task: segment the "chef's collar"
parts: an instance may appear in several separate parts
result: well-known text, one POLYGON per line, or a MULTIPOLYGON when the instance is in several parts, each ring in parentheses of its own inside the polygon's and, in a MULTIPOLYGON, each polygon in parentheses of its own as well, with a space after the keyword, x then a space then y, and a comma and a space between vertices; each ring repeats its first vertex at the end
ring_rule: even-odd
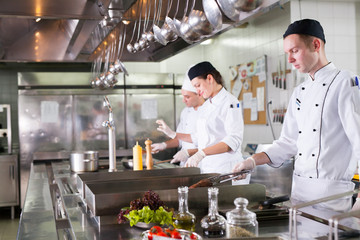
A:
POLYGON ((313 80, 325 77, 331 72, 336 69, 335 65, 331 62, 328 63, 328 64, 318 70, 314 73, 314 79, 309 75, 311 79, 312 80, 313 80))
POLYGON ((222 87, 222 88, 214 97, 210 98, 209 99, 210 103, 215 105, 217 106, 226 95, 226 91, 224 87, 222 87))

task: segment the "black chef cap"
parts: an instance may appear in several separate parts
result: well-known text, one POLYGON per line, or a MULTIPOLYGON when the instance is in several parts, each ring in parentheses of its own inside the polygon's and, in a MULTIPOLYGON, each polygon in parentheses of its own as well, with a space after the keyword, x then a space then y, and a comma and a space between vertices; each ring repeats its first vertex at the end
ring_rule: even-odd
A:
POLYGON ((216 70, 210 62, 204 61, 205 62, 201 62, 195 65, 189 69, 188 74, 190 80, 194 79, 194 78, 211 72, 214 70, 216 70))
POLYGON ((322 27, 318 21, 311 19, 302 19, 304 20, 299 20, 294 22, 288 26, 288 28, 285 33, 284 32, 283 38, 285 38, 289 35, 294 34, 301 34, 313 36, 318 38, 324 41, 324 43, 326 42, 324 32, 322 27))

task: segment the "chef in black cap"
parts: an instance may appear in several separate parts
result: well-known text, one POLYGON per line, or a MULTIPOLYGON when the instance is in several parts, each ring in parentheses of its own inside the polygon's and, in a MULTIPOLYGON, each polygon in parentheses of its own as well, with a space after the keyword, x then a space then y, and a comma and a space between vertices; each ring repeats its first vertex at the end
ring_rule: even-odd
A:
MULTIPOLYGON (((283 36, 284 51, 288 56, 288 60, 298 71, 308 74, 308 78, 295 89, 290 100, 287 110, 280 138, 274 142, 266 151, 256 154, 236 166, 232 171, 237 171, 246 169, 253 170, 256 165, 265 164, 275 167, 279 167, 287 160, 295 156, 295 164, 293 176, 291 197, 294 202, 302 201, 306 202, 328 196, 354 190, 354 184, 351 180, 355 173, 357 165, 360 163, 360 93, 357 78, 354 74, 344 70, 340 70, 332 63, 327 60, 325 52, 325 37, 323 29, 318 21, 311 19, 305 19, 294 22, 290 25, 283 36)), ((350 210, 352 205, 351 195, 334 201, 323 202, 320 206, 325 208, 343 212, 350 210)), ((360 201, 356 201, 353 209, 360 209, 360 201)))
MULTIPOLYGON (((185 163, 185 167, 199 167, 202 173, 227 173, 231 171, 235 164, 243 160, 241 152, 241 147, 243 136, 243 122, 242 109, 238 100, 224 88, 222 76, 210 62, 205 61, 197 64, 191 68, 188 73, 189 78, 192 84, 196 89, 199 95, 207 99, 199 110, 198 119, 196 123, 196 132, 192 134, 186 134, 176 133, 176 137, 184 141, 193 142, 197 147, 197 149, 188 150, 190 157, 185 163)), ((248 177, 240 183, 248 183, 250 177, 248 177)))

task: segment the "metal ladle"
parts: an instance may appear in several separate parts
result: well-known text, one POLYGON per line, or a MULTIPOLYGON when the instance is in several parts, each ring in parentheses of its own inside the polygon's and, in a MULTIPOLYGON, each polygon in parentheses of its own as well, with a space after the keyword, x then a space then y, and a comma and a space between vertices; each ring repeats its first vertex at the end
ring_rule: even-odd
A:
MULTIPOLYGON (((193 27, 190 25, 189 21, 189 17, 185 17, 181 24, 180 29, 181 37, 187 42, 191 44, 201 39, 202 38, 201 34, 198 33, 194 31, 193 27)), ((195 2, 197 0, 193 0, 193 1, 190 13, 194 10, 195 2)))
POLYGON ((166 16, 165 17, 165 22, 162 27, 161 30, 161 34, 166 41, 166 42, 170 42, 174 41, 178 38, 177 34, 173 31, 172 30, 172 29, 168 23, 170 21, 172 21, 171 18, 168 17, 169 12, 170 12, 173 0, 170 0, 168 3, 166 16))
POLYGON ((226 16, 233 21, 238 22, 240 21, 240 11, 234 7, 234 0, 217 0, 218 3, 221 9, 226 16))
POLYGON ((120 60, 122 56, 124 47, 124 45, 126 38, 126 26, 124 23, 123 32, 123 33, 120 32, 119 37, 118 51, 117 58, 114 63, 114 65, 115 69, 119 72, 123 72, 124 74, 128 76, 129 75, 127 70, 125 66, 120 60))
POLYGON ((166 45, 167 43, 166 39, 165 39, 161 33, 161 29, 158 25, 160 20, 161 11, 162 7, 162 0, 159 0, 157 12, 157 24, 154 24, 153 27, 153 31, 155 39, 155 41, 156 41, 163 45, 166 45))
POLYGON ((211 35, 214 30, 214 28, 208 20, 204 12, 199 10, 192 10, 189 15, 188 20, 189 25, 193 28, 193 31, 201 35, 206 36, 211 35))

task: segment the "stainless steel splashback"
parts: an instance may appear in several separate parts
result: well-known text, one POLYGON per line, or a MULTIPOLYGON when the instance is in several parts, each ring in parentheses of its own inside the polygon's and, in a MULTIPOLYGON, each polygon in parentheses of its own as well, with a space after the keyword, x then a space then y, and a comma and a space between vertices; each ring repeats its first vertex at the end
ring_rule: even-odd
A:
MULTIPOLYGON (((116 147, 118 149, 131 149, 137 140, 145 148, 144 141, 148 138, 155 142, 164 141, 168 139, 165 135, 157 131, 156 119, 162 118, 174 129, 176 120, 175 87, 173 74, 133 74, 126 78, 120 74, 119 81, 114 89, 103 91, 92 89, 89 85, 90 73, 62 73, 22 72, 18 75, 19 91, 19 127, 20 145, 21 191, 23 197, 27 186, 28 172, 31 163, 39 153, 50 152, 54 159, 69 155, 60 153, 68 153, 75 150, 108 150, 108 140, 107 129, 101 125, 108 117, 107 110, 103 106, 103 96, 107 95, 111 103, 113 110, 116 129, 116 147)), ((169 150, 153 156, 159 159, 167 159, 172 157, 176 150, 169 150)))

